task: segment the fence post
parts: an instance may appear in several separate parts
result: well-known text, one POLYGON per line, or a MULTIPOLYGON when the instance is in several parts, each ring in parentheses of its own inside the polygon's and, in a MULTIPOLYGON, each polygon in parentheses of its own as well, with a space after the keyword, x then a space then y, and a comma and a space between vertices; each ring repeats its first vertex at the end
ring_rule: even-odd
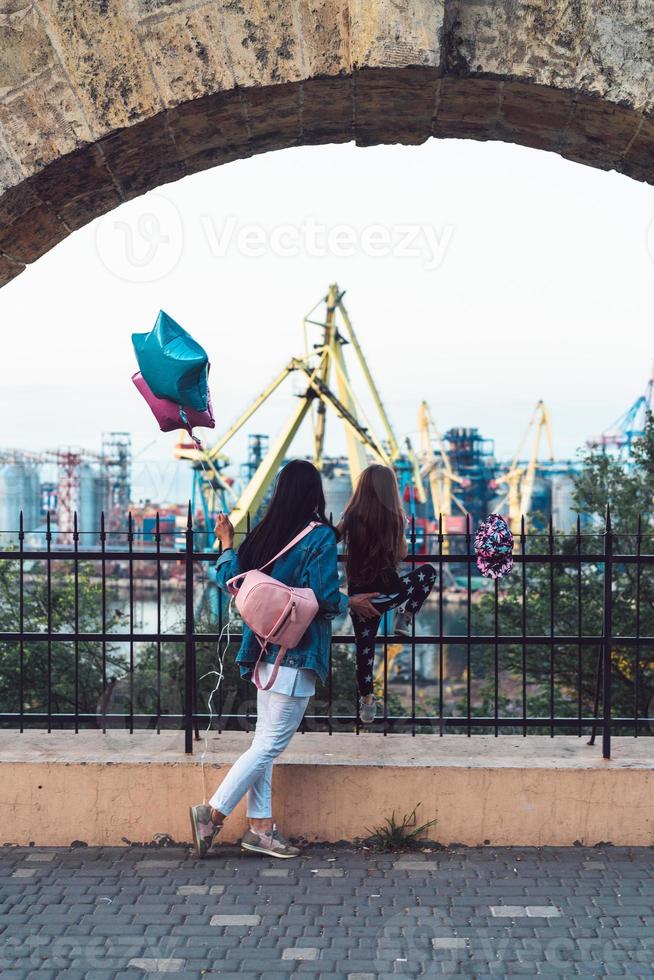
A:
POLYGON ((193 751, 194 696, 194 593, 193 556, 194 548, 192 514, 191 504, 189 501, 186 532, 185 563, 185 666, 184 699, 185 752, 190 755, 193 751))
POLYGON ((602 749, 604 758, 609 759, 611 755, 611 730, 612 692, 611 687, 612 679, 611 675, 612 659, 611 655, 612 649, 612 569, 613 541, 610 508, 607 504, 604 540, 604 585, 603 608, 603 654, 602 658, 603 676, 603 728, 602 749))

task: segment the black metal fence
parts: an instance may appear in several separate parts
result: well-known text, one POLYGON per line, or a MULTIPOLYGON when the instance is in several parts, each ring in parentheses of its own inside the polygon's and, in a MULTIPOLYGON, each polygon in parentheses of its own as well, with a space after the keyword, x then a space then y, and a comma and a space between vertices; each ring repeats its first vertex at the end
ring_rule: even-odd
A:
MULTIPOLYGON (((415 621, 411 637, 394 637, 388 615, 377 639, 376 686, 381 709, 372 729, 383 733, 486 734, 572 734, 593 739, 601 729, 603 756, 610 757, 611 734, 650 735, 654 712, 654 558, 650 531, 615 532, 608 517, 606 526, 559 534, 553 527, 516 535, 515 568, 504 580, 492 582, 477 577, 471 523, 463 534, 444 535, 442 525, 417 548, 415 527, 411 528, 407 566, 430 561, 438 571, 434 592, 415 621)), ((14 729, 128 729, 184 729, 186 752, 208 723, 216 730, 252 727, 257 716, 253 685, 241 679, 233 661, 239 640, 237 623, 233 624, 227 645, 224 630, 230 612, 211 578, 216 554, 205 549, 206 529, 194 527, 190 514, 183 535, 163 530, 158 517, 148 532, 128 520, 126 532, 100 531, 90 535, 77 528, 63 535, 48 524, 40 534, 29 535, 23 527, 0 550, 0 725, 14 729), (206 699, 214 686, 220 654, 224 662, 224 678, 209 707, 206 699)), ((318 688, 303 724, 303 731, 360 731, 354 675, 354 639, 347 619, 334 623, 328 679, 318 688)))

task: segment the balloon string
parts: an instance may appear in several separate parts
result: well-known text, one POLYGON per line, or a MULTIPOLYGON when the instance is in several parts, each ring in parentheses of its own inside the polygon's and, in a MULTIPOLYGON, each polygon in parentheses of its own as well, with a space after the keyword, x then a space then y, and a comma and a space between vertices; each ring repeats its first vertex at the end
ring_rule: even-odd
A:
POLYGON ((205 459, 205 451, 202 442, 197 437, 193 435, 192 431, 189 431, 190 437, 195 446, 195 447, 199 454, 199 461, 201 466, 205 473, 209 474, 210 472, 205 459))
MULTIPOLYGON (((234 598, 232 595, 227 610, 227 622, 223 627, 219 636, 217 646, 217 669, 210 670, 201 676, 200 681, 210 676, 214 676, 216 680, 213 688, 208 696, 207 703, 209 714, 209 720, 203 735, 203 749, 200 759, 203 796, 203 803, 206 804, 207 800, 206 769, 206 757, 208 750, 208 739, 215 715, 213 705, 213 698, 218 691, 224 678, 224 658, 231 641, 232 614, 234 598), (224 647, 221 653, 221 646, 226 632, 226 638, 224 647)), ((204 458, 204 449, 201 441, 189 430, 189 434, 199 454, 199 461, 205 473, 210 473, 209 469, 204 458)))
POLYGON ((200 680, 212 675, 216 677, 216 682, 207 700, 209 715, 208 724, 203 734, 204 746, 200 759, 203 794, 203 803, 207 803, 207 794, 205 764, 206 757, 208 750, 208 739, 214 720, 213 698, 219 689, 224 677, 224 659, 231 641, 232 614, 234 598, 231 596, 227 611, 227 621, 220 633, 217 645, 217 669, 210 670, 200 677, 200 680), (221 653, 221 646, 225 632, 227 634, 225 644, 221 653))

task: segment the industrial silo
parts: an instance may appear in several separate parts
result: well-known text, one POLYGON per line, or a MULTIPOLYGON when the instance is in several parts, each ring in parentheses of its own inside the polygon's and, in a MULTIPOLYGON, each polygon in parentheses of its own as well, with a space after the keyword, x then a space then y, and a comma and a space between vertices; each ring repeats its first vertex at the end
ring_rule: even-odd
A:
POLYGON ((105 482, 99 470, 89 464, 84 464, 80 468, 78 527, 81 532, 80 541, 80 547, 88 547, 98 544, 102 510, 104 506, 105 490, 105 482))
POLYGON ((564 474, 554 476, 551 483, 552 497, 552 516, 555 529, 564 532, 570 532, 576 530, 577 513, 574 509, 574 493, 575 485, 571 475, 564 474))
POLYGON ((326 505, 326 515, 331 515, 335 524, 339 521, 352 494, 352 484, 348 465, 345 462, 326 460, 322 476, 326 505))
POLYGON ((543 528, 547 527, 551 510, 551 484, 549 479, 538 474, 535 478, 532 492, 530 512, 528 520, 529 524, 532 528, 543 528))
POLYGON ((32 532, 38 527, 40 518, 40 488, 38 472, 35 466, 28 463, 18 461, 0 467, 0 544, 4 547, 17 542, 21 510, 23 513, 25 532, 32 532))

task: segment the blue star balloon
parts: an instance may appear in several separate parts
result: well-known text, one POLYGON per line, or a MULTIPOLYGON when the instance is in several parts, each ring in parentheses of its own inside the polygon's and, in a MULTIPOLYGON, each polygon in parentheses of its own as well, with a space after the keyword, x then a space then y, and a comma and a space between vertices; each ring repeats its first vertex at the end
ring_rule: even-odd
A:
POLYGON ((166 399, 199 412, 206 412, 208 404, 208 356, 204 350, 183 328, 164 312, 160 311, 154 327, 150 332, 133 334, 132 341, 140 371, 150 389, 157 397, 166 399))

